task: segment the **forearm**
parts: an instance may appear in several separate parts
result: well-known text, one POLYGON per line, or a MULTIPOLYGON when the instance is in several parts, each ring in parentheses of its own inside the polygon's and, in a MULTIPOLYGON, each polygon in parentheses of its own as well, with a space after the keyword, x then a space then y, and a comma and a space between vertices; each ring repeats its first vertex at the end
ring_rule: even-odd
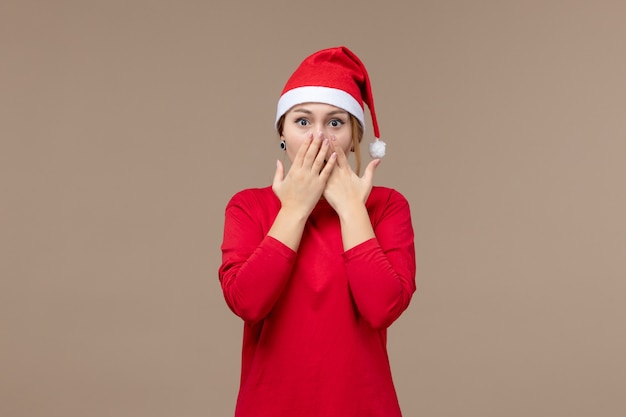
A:
POLYGON ((364 242, 374 237, 375 237, 374 231, 365 205, 359 202, 355 202, 344 209, 339 213, 341 227, 341 231, 344 251, 347 251, 364 242))
POLYGON ((295 252, 297 252, 302 236, 305 225, 308 217, 308 213, 284 207, 282 207, 279 211, 268 233, 268 235, 281 242, 295 252))
POLYGON ((233 312, 248 322, 256 322, 264 318, 271 310, 284 289, 289 279, 295 258, 295 252, 270 237, 266 237, 248 258, 241 258, 227 250, 225 254, 226 259, 219 271, 222 287, 226 301, 233 312))
POLYGON ((357 308, 362 317, 374 328, 385 328, 395 321, 408 306, 415 290, 414 273, 414 261, 411 255, 411 251, 404 248, 399 248, 386 254, 379 245, 377 239, 371 239, 344 253, 349 284, 352 295, 357 308))

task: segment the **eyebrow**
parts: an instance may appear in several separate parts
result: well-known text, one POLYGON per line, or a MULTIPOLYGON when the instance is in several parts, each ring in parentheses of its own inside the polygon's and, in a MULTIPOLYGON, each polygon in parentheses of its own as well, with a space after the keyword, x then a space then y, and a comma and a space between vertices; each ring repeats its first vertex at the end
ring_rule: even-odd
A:
MULTIPOLYGON (((336 115, 338 114, 347 115, 348 113, 347 111, 338 109, 339 110, 334 110, 326 114, 328 116, 336 115)), ((311 111, 306 109, 307 108, 299 108, 292 110, 295 112, 297 112, 311 115, 312 113, 311 111)))

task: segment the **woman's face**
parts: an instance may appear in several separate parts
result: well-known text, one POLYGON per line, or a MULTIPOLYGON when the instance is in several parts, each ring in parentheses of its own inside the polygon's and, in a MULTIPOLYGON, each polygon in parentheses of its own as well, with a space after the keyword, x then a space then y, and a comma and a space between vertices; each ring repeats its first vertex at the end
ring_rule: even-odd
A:
MULTIPOLYGON (((331 105, 320 103, 304 103, 292 107, 285 115, 284 125, 281 139, 285 140, 286 146, 286 151, 290 161, 293 161, 301 145, 311 133, 316 137, 321 132, 324 138, 331 140, 331 136, 335 138, 334 146, 343 148, 344 153, 348 153, 352 145, 352 128, 349 113, 337 107, 331 105)), ((326 158, 330 157, 330 149, 326 158)))

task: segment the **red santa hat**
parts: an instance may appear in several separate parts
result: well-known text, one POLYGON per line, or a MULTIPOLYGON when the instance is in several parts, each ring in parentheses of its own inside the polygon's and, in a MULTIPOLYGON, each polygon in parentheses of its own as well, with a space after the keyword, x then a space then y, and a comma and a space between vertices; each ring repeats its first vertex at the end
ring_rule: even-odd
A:
POLYGON ((364 102, 368 106, 372 121, 375 142, 371 143, 369 147, 370 155, 374 158, 382 158, 385 154, 385 143, 381 141, 376 116, 370 81, 366 68, 359 58, 346 47, 342 46, 316 52, 304 59, 300 65, 287 81, 277 105, 276 124, 285 113, 295 105, 310 102, 324 103, 338 107, 355 116, 365 131, 364 110, 364 102))

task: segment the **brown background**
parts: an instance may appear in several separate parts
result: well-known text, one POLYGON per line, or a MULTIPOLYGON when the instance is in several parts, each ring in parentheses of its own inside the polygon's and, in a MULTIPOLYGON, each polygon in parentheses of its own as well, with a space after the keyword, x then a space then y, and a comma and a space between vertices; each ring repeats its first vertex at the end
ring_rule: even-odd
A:
POLYGON ((0 6, 0 415, 4 417, 109 416, 232 416, 238 381, 241 323, 225 306, 217 280, 224 206, 234 191, 270 183, 276 158, 282 157, 272 126, 276 101, 286 79, 303 57, 318 49, 345 44, 360 55, 370 70, 383 138, 388 142, 388 154, 377 172, 376 183, 398 188, 411 202, 416 234, 419 291, 406 313, 390 330, 389 350, 401 404, 406 416, 626 416, 626 218, 626 3, 619 1, 494 1, 318 2, 86 1, 3 0, 0 6))

